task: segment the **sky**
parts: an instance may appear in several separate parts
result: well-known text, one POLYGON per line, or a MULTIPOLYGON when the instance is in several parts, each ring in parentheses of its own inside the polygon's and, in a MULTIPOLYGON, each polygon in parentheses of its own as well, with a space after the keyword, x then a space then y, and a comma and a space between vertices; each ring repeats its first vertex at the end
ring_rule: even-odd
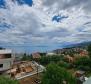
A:
POLYGON ((0 0, 0 45, 1 47, 10 48, 18 52, 37 52, 50 51, 58 48, 62 48, 65 46, 78 43, 91 41, 91 0, 0 0))

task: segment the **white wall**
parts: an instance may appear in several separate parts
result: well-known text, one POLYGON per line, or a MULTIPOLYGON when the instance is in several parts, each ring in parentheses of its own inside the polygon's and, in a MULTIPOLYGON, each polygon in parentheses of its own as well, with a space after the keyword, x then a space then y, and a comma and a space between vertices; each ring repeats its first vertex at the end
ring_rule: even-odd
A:
POLYGON ((4 50, 0 50, 0 54, 5 54, 12 53, 12 50, 8 49, 2 49, 4 50))
POLYGON ((0 68, 0 71, 2 71, 10 69, 12 64, 13 64, 13 59, 11 58, 7 59, 0 59, 0 64, 3 64, 3 66, 4 67, 0 68))
POLYGON ((11 58, 0 59, 0 64, 3 64, 3 67, 0 67, 0 71, 2 71, 10 69, 12 64, 13 64, 14 56, 12 52, 12 50, 6 49, 2 50, 0 50, 0 54, 10 54, 11 52, 11 58))

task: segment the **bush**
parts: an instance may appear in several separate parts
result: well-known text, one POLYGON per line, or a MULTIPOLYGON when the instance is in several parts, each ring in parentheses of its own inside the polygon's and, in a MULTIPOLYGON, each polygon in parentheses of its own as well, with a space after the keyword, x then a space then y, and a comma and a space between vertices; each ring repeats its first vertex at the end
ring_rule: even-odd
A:
POLYGON ((77 67, 77 69, 85 71, 90 71, 90 67, 89 66, 85 66, 81 65, 77 67))
POLYGON ((61 67, 66 68, 70 68, 71 64, 67 63, 68 62, 60 61, 62 62, 58 62, 58 65, 61 67))
POLYGON ((76 80, 75 77, 74 77, 65 69, 61 67, 60 68, 57 64, 51 63, 53 64, 49 64, 47 67, 42 79, 42 84, 63 84, 63 81, 66 81, 67 83, 68 84, 76 84, 76 80))
POLYGON ((0 84, 18 84, 20 83, 16 80, 13 80, 9 78, 2 76, 0 76, 0 84))
POLYGON ((75 61, 75 64, 77 69, 81 69, 87 71, 91 70, 91 60, 87 57, 82 57, 78 59, 75 61))
POLYGON ((61 56, 54 55, 52 56, 42 56, 39 61, 42 65, 46 65, 50 63, 51 62, 55 62, 56 63, 60 61, 61 60, 61 56))

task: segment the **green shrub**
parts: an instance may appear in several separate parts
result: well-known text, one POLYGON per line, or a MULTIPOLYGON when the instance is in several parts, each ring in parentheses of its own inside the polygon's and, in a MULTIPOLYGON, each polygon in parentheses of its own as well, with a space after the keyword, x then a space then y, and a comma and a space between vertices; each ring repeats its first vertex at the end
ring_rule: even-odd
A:
POLYGON ((0 76, 0 84, 18 84, 20 83, 16 80, 13 80, 9 78, 2 76, 0 76))

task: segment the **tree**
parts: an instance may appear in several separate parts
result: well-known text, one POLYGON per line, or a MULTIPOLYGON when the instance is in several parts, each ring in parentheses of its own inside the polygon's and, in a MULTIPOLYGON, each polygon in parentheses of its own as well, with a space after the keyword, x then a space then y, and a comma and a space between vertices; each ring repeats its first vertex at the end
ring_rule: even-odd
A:
POLYGON ((71 64, 63 61, 61 61, 57 63, 59 66, 67 69, 71 67, 71 64))
POLYGON ((50 63, 51 62, 55 62, 56 63, 61 60, 61 56, 54 55, 52 56, 42 56, 39 60, 39 61, 42 65, 46 65, 50 63))
POLYGON ((28 61, 32 60, 32 56, 31 55, 27 55, 25 53, 21 59, 23 61, 28 61))
POLYGON ((89 71, 91 68, 91 59, 90 59, 87 57, 81 57, 75 61, 76 68, 81 69, 87 71, 89 71))
POLYGON ((67 84, 75 84, 75 79, 71 74, 66 71, 66 69, 60 67, 56 64, 52 63, 53 64, 49 64, 47 67, 45 72, 44 73, 42 80, 42 84, 63 84, 63 81, 67 82, 67 84))
POLYGON ((18 84, 20 83, 16 80, 13 80, 9 78, 2 76, 0 76, 0 84, 18 84))
POLYGON ((91 57, 91 43, 88 47, 88 52, 90 59, 91 57))
POLYGON ((61 56, 55 55, 51 56, 50 57, 50 61, 52 61, 56 63, 59 61, 60 61, 61 56))
POLYGON ((39 62, 43 65, 48 65, 46 64, 50 63, 50 58, 45 56, 42 56, 39 60, 39 62))

